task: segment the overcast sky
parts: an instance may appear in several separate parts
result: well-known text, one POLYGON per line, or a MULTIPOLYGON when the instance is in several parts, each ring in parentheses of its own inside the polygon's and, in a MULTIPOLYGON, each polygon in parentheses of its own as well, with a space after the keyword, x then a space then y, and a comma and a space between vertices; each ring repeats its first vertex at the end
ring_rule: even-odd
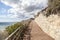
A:
POLYGON ((33 17, 33 15, 34 15, 36 11, 40 10, 45 7, 47 6, 47 0, 0 0, 0 22, 10 22, 21 21, 21 20, 33 17))

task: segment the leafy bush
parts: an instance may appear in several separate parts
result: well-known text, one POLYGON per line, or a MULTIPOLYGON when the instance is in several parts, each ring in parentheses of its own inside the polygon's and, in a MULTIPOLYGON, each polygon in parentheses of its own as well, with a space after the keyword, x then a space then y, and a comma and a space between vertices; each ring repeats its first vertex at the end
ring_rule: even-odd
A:
POLYGON ((16 23, 13 25, 7 27, 6 30, 7 31, 9 35, 13 32, 19 27, 25 26, 21 23, 19 22, 17 23, 16 23))

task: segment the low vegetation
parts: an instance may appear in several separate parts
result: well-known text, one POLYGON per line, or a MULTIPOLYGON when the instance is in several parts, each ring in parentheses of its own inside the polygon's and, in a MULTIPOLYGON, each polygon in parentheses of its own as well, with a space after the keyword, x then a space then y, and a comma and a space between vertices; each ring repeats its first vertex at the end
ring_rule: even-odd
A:
POLYGON ((47 14, 46 15, 48 16, 52 14, 59 14, 60 12, 60 0, 48 0, 48 5, 47 14))
POLYGON ((10 34, 15 31, 18 27, 22 27, 25 26, 21 23, 19 22, 17 23, 16 23, 12 25, 7 27, 6 30, 8 33, 9 34, 10 34))
POLYGON ((29 20, 24 20, 20 22, 18 22, 10 26, 6 27, 6 31, 7 31, 9 35, 13 32, 19 27, 22 29, 23 28, 27 26, 28 26, 31 21, 31 19, 27 19, 29 20))

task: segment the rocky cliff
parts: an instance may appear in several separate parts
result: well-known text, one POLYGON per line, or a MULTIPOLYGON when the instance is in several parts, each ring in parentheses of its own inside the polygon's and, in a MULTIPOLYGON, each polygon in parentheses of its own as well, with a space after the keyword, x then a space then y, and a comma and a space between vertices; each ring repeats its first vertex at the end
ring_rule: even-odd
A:
POLYGON ((52 37, 56 40, 60 40, 60 16, 56 13, 57 14, 52 14, 47 17, 46 14, 47 14, 47 10, 48 8, 40 12, 39 16, 34 19, 36 20, 34 20, 40 27, 43 31, 52 37))

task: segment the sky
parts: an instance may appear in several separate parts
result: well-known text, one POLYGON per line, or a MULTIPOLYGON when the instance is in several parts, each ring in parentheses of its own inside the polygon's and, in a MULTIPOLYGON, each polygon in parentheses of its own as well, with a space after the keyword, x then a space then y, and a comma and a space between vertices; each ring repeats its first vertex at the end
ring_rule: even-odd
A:
POLYGON ((34 17, 34 16, 36 13, 36 11, 38 11, 46 7, 47 7, 47 0, 0 0, 0 22, 15 22, 23 20, 34 17))

